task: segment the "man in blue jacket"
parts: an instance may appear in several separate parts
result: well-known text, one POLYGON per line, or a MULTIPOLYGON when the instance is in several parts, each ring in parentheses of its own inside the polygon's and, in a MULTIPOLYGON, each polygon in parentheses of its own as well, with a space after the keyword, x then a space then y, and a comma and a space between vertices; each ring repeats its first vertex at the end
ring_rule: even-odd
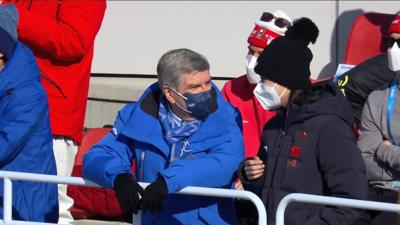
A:
MULTIPOLYGON (((18 15, 14 5, 0 6, 0 170, 56 175, 56 169, 52 146, 52 137, 49 122, 49 113, 46 93, 40 84, 40 73, 34 57, 31 51, 17 40, 17 29, 18 15)), ((30 182, 13 181, 13 219, 18 220, 56 223, 58 219, 57 185, 53 184, 30 182)), ((3 180, 0 180, 0 198, 3 199, 3 180)), ((3 204, 0 200, 0 217, 3 218, 3 204)))
POLYGON ((188 49, 177 49, 168 52, 161 57, 157 65, 158 82, 150 86, 144 93, 137 103, 127 105, 119 113, 113 130, 84 156, 83 176, 103 186, 114 188, 123 211, 135 213, 141 207, 143 208, 142 225, 155 224, 178 225, 189 224, 236 224, 232 200, 219 198, 178 195, 168 195, 189 186, 229 188, 235 177, 235 172, 244 156, 243 143, 238 120, 239 115, 230 104, 225 101, 211 80, 209 62, 201 55, 188 49), (152 183, 143 191, 136 181, 152 183), (130 174, 130 168, 133 160, 136 160, 136 174, 130 174))

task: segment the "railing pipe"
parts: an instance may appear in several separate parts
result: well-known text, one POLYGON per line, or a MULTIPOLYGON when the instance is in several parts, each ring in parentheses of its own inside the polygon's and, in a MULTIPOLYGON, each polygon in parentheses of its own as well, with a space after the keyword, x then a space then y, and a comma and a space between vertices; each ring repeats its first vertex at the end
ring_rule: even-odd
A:
POLYGON ((263 203, 259 197, 253 193, 248 191, 243 191, 224 189, 213 188, 193 187, 187 187, 176 193, 179 194, 198 195, 202 196, 219 197, 232 198, 243 199, 251 201, 256 207, 258 214, 258 224, 261 225, 266 225, 267 223, 267 217, 265 208, 263 203))
POLYGON ((374 210, 384 211, 391 212, 400 212, 400 205, 398 204, 387 203, 371 201, 350 199, 344 198, 323 196, 297 193, 293 193, 285 196, 280 202, 277 209, 276 216, 276 225, 284 225, 284 214, 287 207, 290 203, 295 202, 312 203, 310 204, 328 205, 346 207, 374 210))
MULTIPOLYGON (((10 196, 12 196, 12 186, 11 180, 16 180, 51 183, 85 186, 97 187, 101 187, 97 184, 79 177, 67 177, 51 175, 38 174, 6 171, 0 171, 0 178, 4 178, 4 221, 0 221, 4 224, 22 224, 37 225, 50 224, 48 223, 43 223, 12 220, 11 212, 12 208, 12 200, 10 196), (6 215, 10 215, 7 218, 6 215)), ((245 199, 253 202, 256 206, 259 217, 259 225, 267 225, 267 219, 265 207, 259 197, 248 191, 243 191, 215 188, 193 187, 187 187, 174 194, 196 195, 199 196, 219 197, 230 198, 245 199)), ((145 188, 149 183, 138 183, 145 188)))
POLYGON ((6 178, 4 180, 4 187, 3 206, 3 219, 5 223, 8 223, 12 221, 12 183, 10 179, 6 178))

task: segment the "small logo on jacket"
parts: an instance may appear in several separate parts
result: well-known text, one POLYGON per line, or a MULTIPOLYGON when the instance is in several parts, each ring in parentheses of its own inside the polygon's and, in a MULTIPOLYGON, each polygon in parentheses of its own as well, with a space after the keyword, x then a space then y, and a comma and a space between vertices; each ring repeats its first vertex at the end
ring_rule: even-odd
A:
POLYGON ((291 158, 287 160, 287 168, 296 168, 297 166, 297 160, 301 155, 301 146, 299 146, 293 145, 295 146, 291 146, 289 150, 289 157, 291 157, 291 158))
POLYGON ((299 146, 292 146, 290 147, 289 156, 292 157, 299 158, 301 155, 301 147, 299 146))
POLYGON ((300 136, 301 140, 304 141, 308 138, 308 136, 307 132, 303 131, 300 136))
POLYGON ((295 168, 297 165, 297 160, 295 159, 288 159, 287 162, 287 168, 295 168))

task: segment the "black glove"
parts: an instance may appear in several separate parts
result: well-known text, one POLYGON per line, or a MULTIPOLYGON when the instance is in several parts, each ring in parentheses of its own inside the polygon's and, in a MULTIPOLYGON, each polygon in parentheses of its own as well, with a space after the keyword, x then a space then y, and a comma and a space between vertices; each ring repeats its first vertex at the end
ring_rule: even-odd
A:
POLYGON ((164 180, 161 176, 156 181, 152 183, 144 190, 144 194, 142 196, 142 205, 143 209, 149 210, 152 213, 156 213, 162 211, 164 208, 164 200, 168 194, 168 190, 164 180))
POLYGON ((143 188, 139 185, 137 181, 132 178, 128 173, 124 173, 116 176, 114 183, 114 190, 115 192, 121 208, 124 213, 133 213, 137 214, 137 213, 140 208, 139 194, 143 196, 143 192, 144 192, 143 188))

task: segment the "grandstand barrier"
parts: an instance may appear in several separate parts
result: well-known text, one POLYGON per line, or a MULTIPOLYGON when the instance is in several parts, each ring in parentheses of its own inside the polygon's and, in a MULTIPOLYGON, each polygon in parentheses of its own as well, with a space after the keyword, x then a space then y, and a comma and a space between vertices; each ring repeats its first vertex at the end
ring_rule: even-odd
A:
POLYGON ((400 212, 400 204, 387 203, 371 201, 350 199, 345 198, 333 197, 305 194, 296 193, 292 193, 285 196, 280 202, 277 209, 276 216, 276 225, 284 225, 284 216, 285 210, 288 205, 293 202, 298 202, 314 204, 336 206, 363 209, 392 212, 400 212))
MULTIPOLYGON (((23 221, 12 220, 12 180, 30 181, 74 185, 82 186, 101 187, 95 183, 80 177, 67 177, 51 175, 4 171, 0 171, 0 179, 4 179, 3 208, 3 220, 0 220, 0 224, 15 225, 48 225, 53 223, 46 223, 23 221)), ((175 194, 195 195, 199 196, 218 197, 228 198, 245 199, 251 201, 257 207, 259 225, 267 225, 267 217, 265 208, 259 197, 251 192, 247 191, 243 191, 215 188, 191 187, 186 187, 175 194)), ((140 224, 140 213, 138 217, 133 214, 133 224, 140 224)), ((149 183, 139 183, 144 189, 149 183)))

